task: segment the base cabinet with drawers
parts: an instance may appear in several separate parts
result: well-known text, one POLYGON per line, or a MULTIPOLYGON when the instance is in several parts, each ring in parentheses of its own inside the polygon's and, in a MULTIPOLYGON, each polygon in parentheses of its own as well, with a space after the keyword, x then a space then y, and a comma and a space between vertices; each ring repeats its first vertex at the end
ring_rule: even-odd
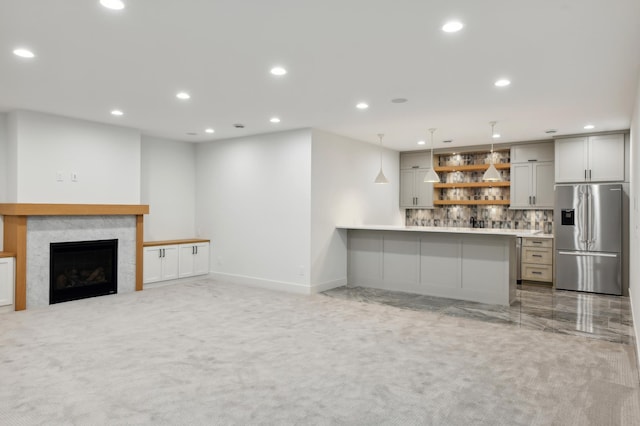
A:
POLYGON ((522 254, 521 261, 522 279, 528 281, 548 282, 553 283, 553 238, 532 238, 526 237, 522 239, 522 254))
POLYGON ((144 249, 143 284, 201 275, 205 275, 209 273, 209 249, 210 241, 199 239, 186 239, 184 240, 178 240, 147 242, 144 243, 144 249))

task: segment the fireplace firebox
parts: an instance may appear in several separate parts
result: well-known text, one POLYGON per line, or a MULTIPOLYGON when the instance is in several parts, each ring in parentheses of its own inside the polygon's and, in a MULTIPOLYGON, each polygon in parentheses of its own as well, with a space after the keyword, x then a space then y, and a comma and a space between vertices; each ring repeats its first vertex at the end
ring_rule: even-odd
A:
POLYGON ((112 240, 82 241, 74 242, 50 243, 50 304, 59 303, 74 300, 117 293, 117 263, 118 239, 112 240))

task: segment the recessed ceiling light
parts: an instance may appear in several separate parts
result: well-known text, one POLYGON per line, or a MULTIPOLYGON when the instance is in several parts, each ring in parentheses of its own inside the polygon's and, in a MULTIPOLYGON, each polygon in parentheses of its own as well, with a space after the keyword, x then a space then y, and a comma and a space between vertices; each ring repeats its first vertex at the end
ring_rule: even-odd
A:
POLYGON ((495 139, 497 139, 501 137, 502 136, 498 133, 495 133, 491 136, 495 139))
POLYGON ((123 1, 121 0, 100 0, 100 4, 106 8, 114 10, 119 10, 124 9, 125 5, 123 1))
POLYGON ((24 58, 34 58, 35 54, 30 50, 23 48, 17 48, 13 50, 14 55, 24 58))
POLYGON ((123 114, 124 113, 120 110, 119 110, 116 109, 111 111, 111 114, 115 116, 122 116, 123 114))
POLYGON ((276 76, 282 76, 286 74, 287 74, 287 70, 284 68, 279 66, 275 66, 277 67, 274 67, 270 70, 271 74, 275 75, 276 76))
POLYGON ((206 130, 205 128, 205 132, 209 134, 212 134, 216 131, 215 130, 211 128, 207 128, 206 130))
POLYGON ((452 143, 453 140, 444 140, 441 142, 446 143, 452 143))
POLYGON ((190 94, 186 92, 180 92, 176 94, 177 99, 186 100, 190 99, 190 94))
POLYGON ((498 79, 494 84, 495 86, 500 87, 505 87, 510 85, 511 84, 510 80, 506 79, 498 79))
POLYGON ((464 26, 461 22, 457 21, 449 21, 442 26, 442 31, 450 33, 460 31, 464 26))
POLYGON ((364 102, 361 102, 356 105, 356 108, 361 109, 366 109, 370 106, 368 104, 364 102))
POLYGON ((584 129, 588 130, 593 129, 596 127, 592 124, 588 124, 584 126, 584 129))
POLYGON ((243 125, 245 124, 237 123, 233 125, 235 128, 242 129, 246 126, 243 125))
POLYGON ((425 145, 426 142, 424 140, 420 140, 416 143, 419 145, 425 145))
POLYGON ((406 103, 408 100, 405 98, 395 98, 390 101, 393 103, 406 103))
POLYGON ((272 117, 270 120, 271 123, 280 123, 281 120, 277 117, 272 117))

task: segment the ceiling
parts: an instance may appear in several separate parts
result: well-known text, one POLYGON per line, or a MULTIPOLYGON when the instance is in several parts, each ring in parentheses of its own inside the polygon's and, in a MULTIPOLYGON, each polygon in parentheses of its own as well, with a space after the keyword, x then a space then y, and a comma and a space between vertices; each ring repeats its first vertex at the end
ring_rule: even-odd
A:
POLYGON ((125 10, 107 10, 96 0, 3 0, 0 4, 0 111, 26 109, 137 128, 145 134, 184 141, 201 142, 297 128, 312 127, 376 144, 378 133, 385 133, 384 145, 400 151, 429 148, 428 128, 435 128, 435 148, 485 144, 491 142, 489 121, 496 121, 501 142, 549 139, 545 131, 556 128, 558 135, 628 129, 640 73, 640 0, 539 0, 535 1, 479 0, 125 0, 125 10), (466 25, 459 33, 444 33, 441 26, 453 17, 466 25), (11 52, 18 47, 29 47, 37 56, 31 60, 17 57, 11 52), (289 74, 277 78, 268 71, 277 64, 287 68, 289 74), (508 78, 513 84, 502 88, 493 86, 498 78, 508 78), (174 97, 181 89, 190 93, 192 98, 184 102, 174 97), (370 104, 366 111, 354 108, 359 101, 370 104), (125 113, 120 118, 109 114, 116 107, 125 113), (277 125, 268 121, 275 115, 282 120, 277 125), (394 98, 407 98, 406 103, 391 103, 394 98), (582 129, 588 122, 596 126, 592 131, 582 129), (417 146, 418 139, 426 139, 427 145, 417 146), (214 135, 203 132, 208 127, 215 129, 214 135))

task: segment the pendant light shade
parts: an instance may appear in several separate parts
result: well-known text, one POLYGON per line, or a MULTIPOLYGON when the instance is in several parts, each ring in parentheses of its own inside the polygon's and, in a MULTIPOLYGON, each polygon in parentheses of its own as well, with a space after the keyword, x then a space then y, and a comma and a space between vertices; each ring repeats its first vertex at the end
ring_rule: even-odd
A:
MULTIPOLYGON (((483 176, 483 181, 494 182, 501 181, 502 179, 501 175, 495 167, 494 162, 494 158, 493 143, 492 141, 491 148, 490 159, 490 163, 489 167, 485 172, 483 176)), ((496 123, 497 122, 493 121, 489 123, 491 126, 491 137, 493 138, 495 134, 494 129, 496 123)))
POLYGON ((384 136, 384 134, 378 134, 378 136, 380 140, 380 169, 378 174, 374 181, 374 183, 379 184, 387 184, 388 180, 384 174, 382 168, 382 140, 384 136))
POLYGON ((435 183, 440 182, 440 177, 434 169, 433 158, 433 135, 436 129, 434 128, 429 129, 429 130, 431 134, 431 158, 430 167, 426 173, 425 175, 424 182, 430 183, 428 182, 435 183))

